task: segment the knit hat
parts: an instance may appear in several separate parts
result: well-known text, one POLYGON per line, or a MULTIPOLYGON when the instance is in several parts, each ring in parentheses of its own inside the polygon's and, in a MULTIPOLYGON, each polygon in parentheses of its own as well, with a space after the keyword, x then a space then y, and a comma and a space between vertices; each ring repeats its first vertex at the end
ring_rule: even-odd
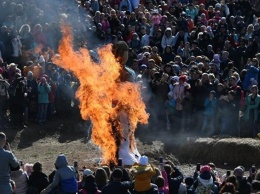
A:
POLYGON ((94 174, 93 171, 92 171, 89 169, 85 169, 83 172, 83 176, 86 176, 94 174))
POLYGON ((185 82, 186 80, 186 76, 185 75, 181 75, 179 78, 179 81, 181 81, 185 82))
POLYGON ((203 166, 202 166, 200 170, 200 173, 209 172, 211 171, 211 167, 207 165, 203 166))
POLYGON ((141 156, 139 164, 142 165, 148 165, 148 157, 144 155, 145 156, 141 156))

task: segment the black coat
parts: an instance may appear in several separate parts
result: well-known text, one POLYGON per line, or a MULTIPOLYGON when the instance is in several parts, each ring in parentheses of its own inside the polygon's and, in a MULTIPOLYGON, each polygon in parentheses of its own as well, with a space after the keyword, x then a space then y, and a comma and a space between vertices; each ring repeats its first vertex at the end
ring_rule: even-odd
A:
POLYGON ((49 183, 47 175, 41 172, 32 172, 32 173, 29 177, 28 186, 30 187, 37 188, 40 193, 43 189, 45 189, 49 184, 49 183))

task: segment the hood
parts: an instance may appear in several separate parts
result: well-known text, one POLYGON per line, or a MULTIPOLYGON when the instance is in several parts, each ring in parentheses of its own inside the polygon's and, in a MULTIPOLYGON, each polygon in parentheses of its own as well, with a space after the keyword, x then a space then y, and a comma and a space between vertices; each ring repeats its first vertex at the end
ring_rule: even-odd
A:
POLYGON ((146 165, 135 165, 131 168, 131 172, 134 174, 140 174, 148 172, 152 170, 152 168, 150 164, 146 165))
POLYGON ((58 156, 55 163, 56 167, 60 168, 63 167, 67 166, 68 164, 68 162, 66 156, 63 154, 62 154, 58 156))
POLYGON ((169 31, 171 32, 170 35, 171 36, 172 36, 172 29, 169 27, 167 27, 164 33, 166 36, 166 32, 169 31))
POLYGON ((210 179, 206 180, 207 179, 203 179, 199 177, 198 178, 198 179, 204 187, 209 188, 213 186, 213 179, 211 176, 210 179))

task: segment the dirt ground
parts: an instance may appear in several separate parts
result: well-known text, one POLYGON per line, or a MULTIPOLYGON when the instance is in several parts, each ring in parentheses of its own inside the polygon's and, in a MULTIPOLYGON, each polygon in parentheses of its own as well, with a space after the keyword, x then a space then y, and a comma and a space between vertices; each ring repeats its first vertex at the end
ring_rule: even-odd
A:
MULTIPOLYGON (((84 122, 79 119, 71 118, 57 118, 53 121, 49 121, 47 125, 41 126, 37 124, 30 124, 27 129, 18 131, 10 130, 5 131, 6 134, 11 145, 12 150, 18 159, 23 161, 23 163, 34 163, 38 161, 43 162, 44 173, 49 174, 54 168, 54 162, 58 154, 62 153, 67 156, 70 164, 72 165, 74 161, 78 161, 80 167, 85 166, 93 169, 97 167, 97 163, 101 156, 101 150, 90 140, 86 141, 84 137, 89 124, 88 122, 84 122)), ((137 143, 139 152, 148 156, 151 164, 158 165, 158 158, 162 156, 167 160, 172 160, 175 164, 181 168, 186 177, 193 175, 197 161, 183 161, 180 163, 178 159, 178 153, 181 145, 191 138, 196 138, 187 133, 181 133, 177 134, 164 130, 156 131, 150 130, 146 127, 139 127, 136 132, 137 143)), ((225 173, 226 169, 233 169, 235 166, 225 166, 226 164, 220 164, 219 169, 220 174, 225 173)))

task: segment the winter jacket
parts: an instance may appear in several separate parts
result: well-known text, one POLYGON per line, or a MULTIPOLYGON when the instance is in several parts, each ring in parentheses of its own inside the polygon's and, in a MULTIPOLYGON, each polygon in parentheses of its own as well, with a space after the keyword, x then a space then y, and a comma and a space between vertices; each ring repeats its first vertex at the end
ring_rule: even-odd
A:
POLYGON ((138 192, 142 192, 147 191, 151 189, 151 184, 150 186, 151 180, 151 179, 155 174, 156 173, 154 167, 152 165, 148 164, 149 165, 134 165, 131 170, 135 178, 134 187, 134 189, 138 192))
POLYGON ((245 97, 245 101, 246 109, 244 113, 244 118, 247 122, 250 118, 249 119, 250 115, 250 112, 253 110, 254 121, 256 122, 258 118, 259 112, 258 108, 260 103, 260 95, 257 95, 255 99, 255 103, 253 104, 251 104, 252 94, 250 94, 246 99, 245 97))
POLYGON ((11 172, 11 176, 12 180, 15 182, 16 187, 15 194, 26 194, 28 186, 27 184, 28 178, 27 174, 21 169, 17 170, 19 171, 13 171, 11 172))
POLYGON ((50 189, 52 189, 58 186, 60 186, 61 190, 64 192, 72 193, 76 193, 78 191, 78 187, 77 182, 75 169, 73 167, 69 166, 68 165, 67 159, 65 155, 62 154, 58 156, 56 160, 55 165, 57 168, 57 170, 55 174, 53 182, 47 187, 50 189))
POLYGON ((162 48, 165 49, 167 45, 173 46, 175 43, 175 37, 172 35, 172 31, 171 28, 168 27, 165 31, 164 35, 162 39, 161 44, 162 48), (171 31, 170 36, 167 37, 166 34, 167 31, 170 31, 170 33, 171 31))
POLYGON ((118 181, 110 181, 102 190, 102 194, 130 194, 129 189, 131 189, 132 185, 133 184, 129 181, 122 182, 118 181))
POLYGON ((49 96, 48 94, 50 93, 51 89, 50 85, 46 83, 45 85, 41 84, 38 85, 38 103, 49 103, 49 96))
POLYGON ((216 109, 217 105, 217 100, 215 97, 211 102, 209 98, 206 98, 204 102, 204 109, 205 107, 204 111, 204 115, 209 116, 214 116, 215 114, 216 109))
POLYGON ((39 192, 40 192, 49 185, 48 176, 45 174, 41 172, 31 172, 33 173, 29 176, 28 187, 37 188, 39 192))
POLYGON ((243 88, 243 90, 249 90, 249 88, 251 84, 251 78, 254 78, 254 80, 258 80, 258 77, 259 69, 253 66, 249 66, 251 67, 247 70, 247 73, 242 84, 243 88))

